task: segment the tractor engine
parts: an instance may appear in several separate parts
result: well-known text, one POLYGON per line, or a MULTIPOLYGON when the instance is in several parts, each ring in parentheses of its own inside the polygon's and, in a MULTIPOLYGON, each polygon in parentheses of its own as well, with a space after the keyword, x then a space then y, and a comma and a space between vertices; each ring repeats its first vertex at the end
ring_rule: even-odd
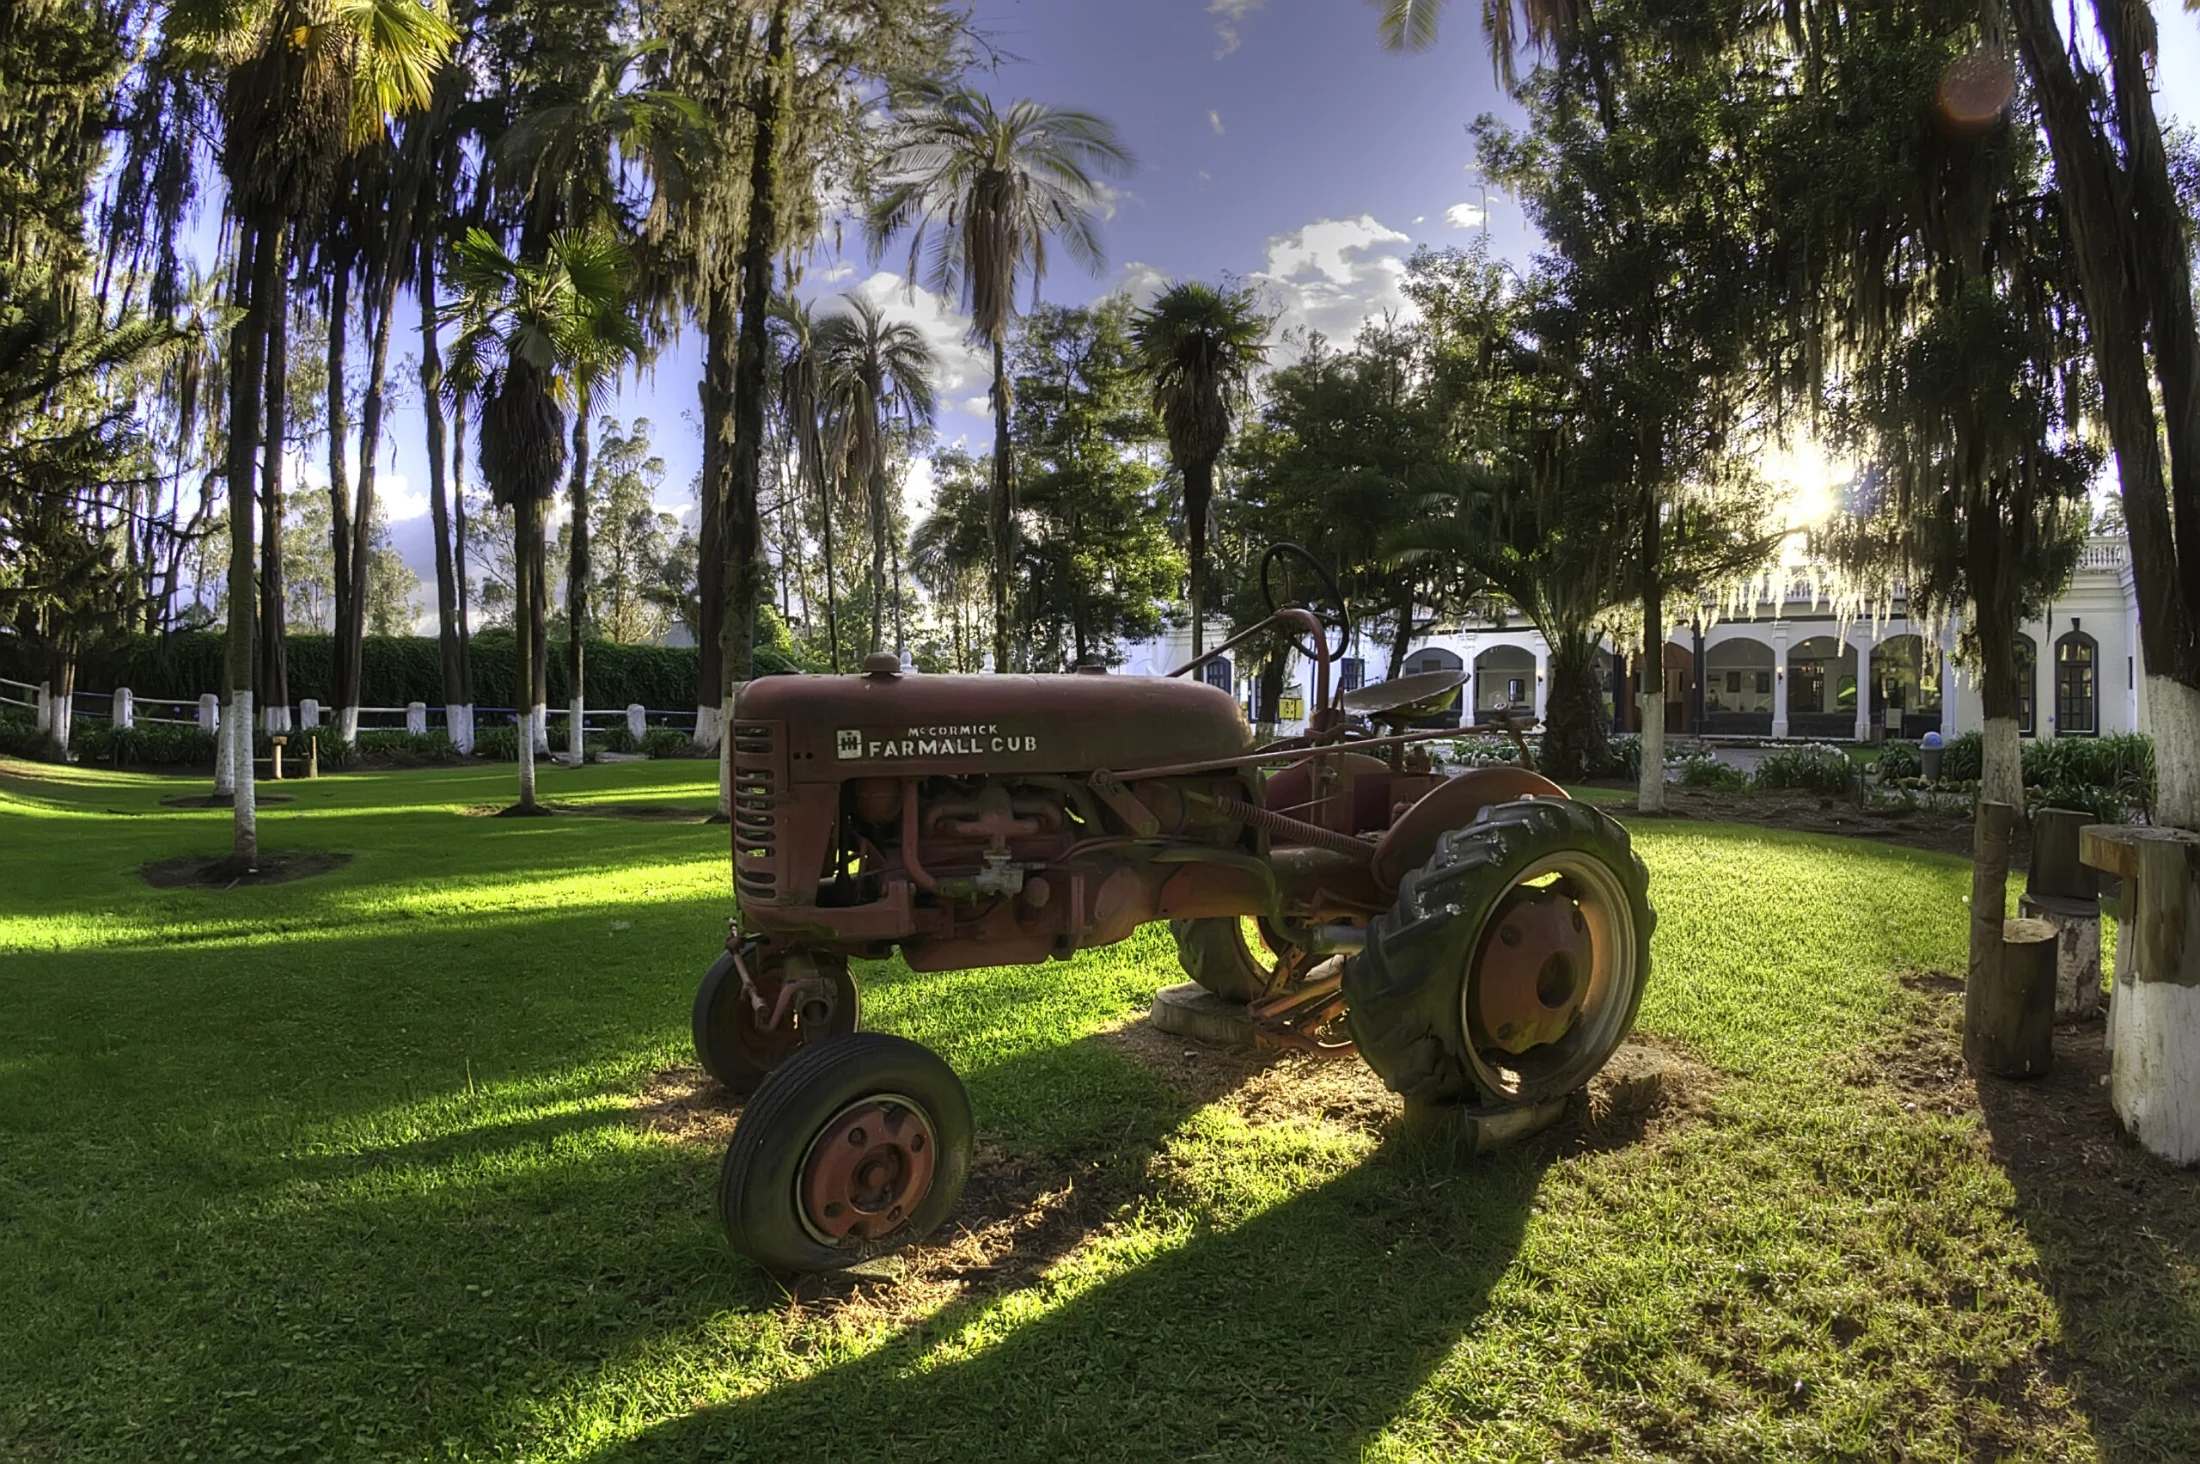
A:
POLYGON ((854 955, 881 955, 897 945, 915 970, 1026 963, 1121 939, 1147 922, 1271 906, 1275 878, 1260 858, 1266 842, 1240 815, 1260 799, 1257 773, 1240 767, 1122 784, 1108 774, 1233 758, 1252 749, 1251 729, 1228 693, 1190 681, 1106 676, 904 676, 890 656, 876 656, 861 677, 771 677, 747 685, 731 735, 735 864, 743 925, 767 940, 854 955))

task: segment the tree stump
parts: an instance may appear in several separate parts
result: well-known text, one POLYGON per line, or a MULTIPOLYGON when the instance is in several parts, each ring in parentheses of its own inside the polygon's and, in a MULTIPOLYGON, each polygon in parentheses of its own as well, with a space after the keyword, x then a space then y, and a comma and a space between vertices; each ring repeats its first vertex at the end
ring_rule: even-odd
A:
POLYGON ((2020 899, 2020 911, 2025 918, 2045 921, 2058 932, 2054 1010, 2057 1020, 2086 1020, 2098 1014, 2102 1003, 2102 953, 2100 908, 2095 901, 2028 893, 2020 899))
POLYGON ((2120 1122, 2147 1150, 2180 1165, 2200 1164, 2200 833, 2171 828, 2094 825, 2083 830, 2082 851, 2086 863, 2121 878, 2119 952, 2111 1012, 2111 1101, 2120 1122))
POLYGON ((2054 925, 2042 920, 2018 919, 2003 921, 2000 953, 1991 970, 1966 986, 1964 1057, 1974 1072, 2010 1078, 2044 1077, 2052 1065, 2058 935, 2054 925))

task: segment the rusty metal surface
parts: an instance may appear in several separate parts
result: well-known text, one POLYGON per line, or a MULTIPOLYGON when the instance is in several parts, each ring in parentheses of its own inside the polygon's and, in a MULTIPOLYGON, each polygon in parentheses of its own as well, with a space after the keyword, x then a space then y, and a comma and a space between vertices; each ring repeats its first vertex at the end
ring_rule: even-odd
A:
POLYGON ((1263 788, 1263 803, 1274 812, 1306 820, 1343 833, 1380 832, 1390 821, 1389 785, 1393 772, 1383 760, 1346 750, 1320 760, 1323 787, 1315 783, 1316 764, 1311 760, 1299 761, 1268 778, 1263 788))
POLYGON ((1516 891, 1496 912, 1478 950, 1469 980, 1468 1010, 1477 1038, 1515 1056, 1557 1040, 1571 1028, 1588 996, 1593 968, 1592 940, 1581 909, 1556 886, 1516 891))
POLYGON ((736 724, 782 723, 781 766, 794 782, 821 782, 873 775, 999 776, 1016 773, 1088 774, 1098 768, 1137 766, 1149 762, 1234 756, 1252 748, 1252 732, 1230 693, 1194 682, 1128 676, 845 675, 766 677, 745 685, 736 724))
POLYGON ((921 1110, 912 1101, 882 1094, 850 1106, 828 1123, 811 1145, 799 1182, 803 1221, 824 1240, 875 1239, 897 1231, 930 1190, 936 1166, 936 1136, 921 1110))
POLYGON ((1377 845, 1373 866, 1376 878, 1394 890, 1406 875, 1426 862, 1444 832, 1471 824, 1481 809, 1530 797, 1565 799, 1565 789, 1540 775, 1521 768, 1499 767, 1470 770, 1440 784, 1402 813, 1377 845))
POLYGON ((1247 1008, 1257 1048, 1304 1051, 1327 1057, 1349 1057, 1357 1051, 1351 1039, 1331 1037, 1327 1030, 1344 1014, 1346 999, 1341 989, 1343 957, 1332 957, 1313 968, 1304 984, 1251 1004, 1247 1008))
POLYGON ((1383 682, 1372 683, 1342 694, 1337 701, 1341 709, 1358 716, 1397 721, 1410 721, 1449 706, 1453 694, 1468 681, 1469 673, 1462 668, 1418 673, 1383 682))

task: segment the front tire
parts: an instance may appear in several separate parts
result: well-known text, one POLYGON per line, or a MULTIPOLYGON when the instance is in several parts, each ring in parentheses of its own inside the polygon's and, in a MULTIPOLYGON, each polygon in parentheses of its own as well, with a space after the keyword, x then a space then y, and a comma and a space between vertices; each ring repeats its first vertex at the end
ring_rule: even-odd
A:
POLYGON ((1169 928, 1176 942, 1181 969, 1195 982, 1214 995, 1227 1001, 1249 1004, 1279 991, 1288 976, 1288 963, 1277 958, 1253 919, 1231 916, 1172 921, 1169 928))
POLYGON ((1648 901, 1648 874, 1622 826, 1582 802, 1534 799, 1497 806, 1472 825, 1445 833, 1424 865, 1405 877, 1392 910, 1375 918, 1366 948, 1345 963, 1343 975, 1350 1029, 1363 1056, 1392 1090, 1415 1102, 1472 1104, 1500 1109, 1532 1106, 1577 1090, 1600 1070, 1633 1026, 1649 974, 1654 913, 1648 901), (1549 955, 1522 968, 1516 954, 1524 939, 1531 953, 1540 939, 1549 955))
POLYGON ((866 1033, 805 1050, 764 1079, 740 1119, 724 1159, 717 1197, 720 1220, 734 1249, 770 1267, 791 1271, 830 1271, 895 1252, 926 1237, 950 1215, 967 1178, 974 1141, 974 1120, 966 1090, 947 1063, 920 1044, 887 1034, 866 1033))
MULTIPOLYGON (((803 1048, 854 1033, 860 1020, 860 1002, 855 983, 844 962, 821 954, 812 958, 832 985, 833 997, 823 1015, 791 1010, 777 1027, 766 1028, 743 987, 732 951, 722 954, 699 984, 690 1019, 695 1052, 705 1071, 734 1094, 752 1093, 768 1074, 803 1048)), ((776 1001, 785 973, 783 964, 766 962, 756 947, 748 946, 742 956, 767 1004, 776 1001)))

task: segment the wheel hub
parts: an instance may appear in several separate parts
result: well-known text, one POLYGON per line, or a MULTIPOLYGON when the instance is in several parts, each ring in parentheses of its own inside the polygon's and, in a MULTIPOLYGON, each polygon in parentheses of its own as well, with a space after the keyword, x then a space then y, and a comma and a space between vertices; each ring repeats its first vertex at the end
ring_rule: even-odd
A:
POLYGON ((1562 1038, 1581 1013, 1589 991, 1593 954, 1589 930, 1579 905, 1556 885, 1516 891, 1499 909, 1470 974, 1469 1011, 1481 1040, 1515 1056, 1562 1038))
POLYGON ((936 1138, 923 1112, 907 1100, 884 1095, 860 1101, 841 1111, 814 1139, 798 1185, 805 1224, 823 1240, 876 1239, 899 1229, 930 1190, 936 1163, 936 1138))

